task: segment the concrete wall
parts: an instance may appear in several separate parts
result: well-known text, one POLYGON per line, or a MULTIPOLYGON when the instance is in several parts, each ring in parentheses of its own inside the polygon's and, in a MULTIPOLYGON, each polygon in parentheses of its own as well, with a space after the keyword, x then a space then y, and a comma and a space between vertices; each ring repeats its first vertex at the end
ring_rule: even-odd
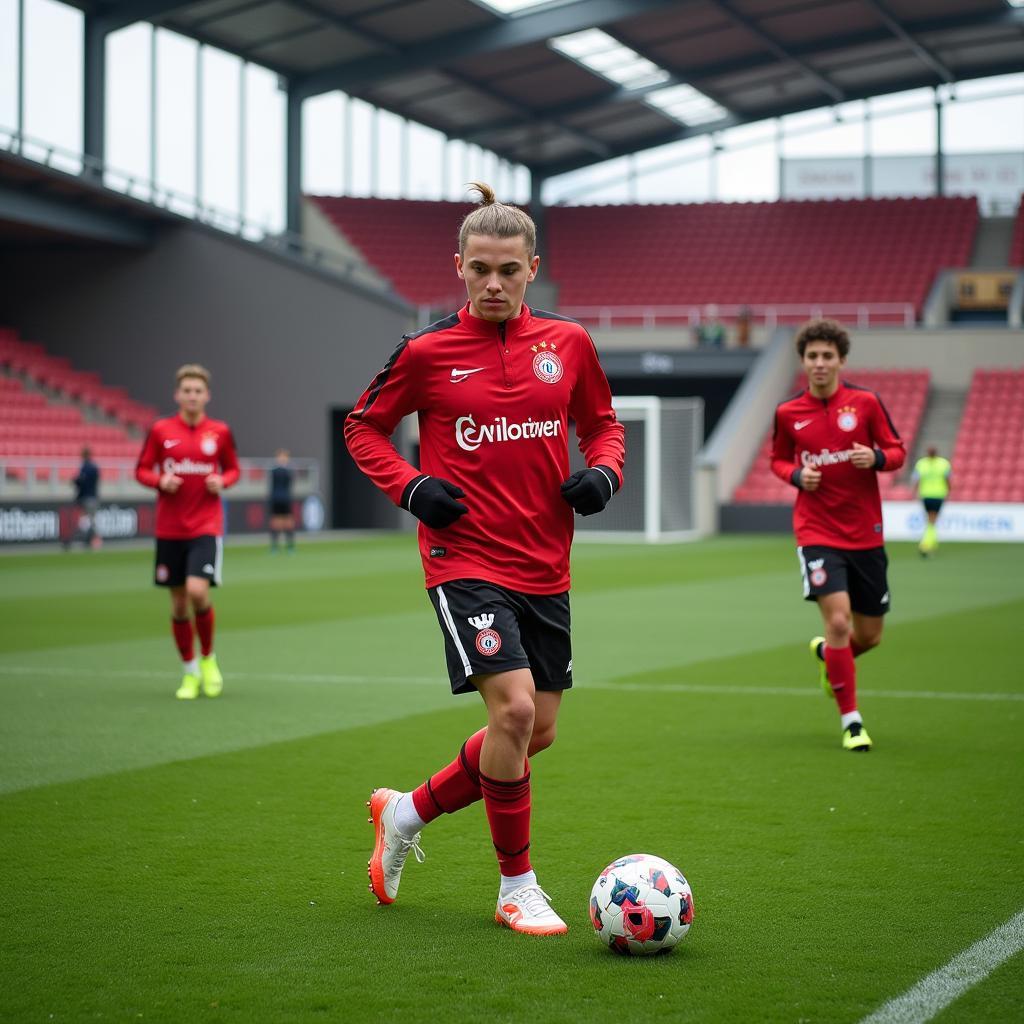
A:
MULTIPOLYGON (((966 390, 974 370, 979 368, 1024 367, 1024 331, 1001 328, 959 328, 937 329, 928 328, 912 330, 855 330, 851 333, 852 345, 846 375, 855 382, 857 367, 874 368, 922 368, 931 371, 932 386, 936 388, 966 390)), ((794 372, 798 369, 794 356, 794 372)))
POLYGON ((413 322, 405 307, 201 226, 163 228, 154 247, 142 252, 103 247, 21 247, 0 252, 0 323, 17 327, 25 339, 43 342, 51 352, 68 356, 77 368, 97 370, 107 384, 125 386, 133 396, 171 412, 175 369, 184 362, 199 361, 213 373, 211 415, 232 423, 242 455, 267 455, 283 444, 296 455, 320 459, 326 495, 330 487, 331 450, 341 439, 329 438, 329 411, 332 406, 351 406, 413 322))

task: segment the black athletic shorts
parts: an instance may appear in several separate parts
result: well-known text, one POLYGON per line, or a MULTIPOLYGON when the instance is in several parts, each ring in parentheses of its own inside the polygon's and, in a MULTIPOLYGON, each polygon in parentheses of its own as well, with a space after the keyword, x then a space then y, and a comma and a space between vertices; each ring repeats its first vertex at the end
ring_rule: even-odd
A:
POLYGON ((887 580, 887 557, 884 547, 853 550, 814 545, 797 548, 803 581, 804 599, 814 600, 823 595, 844 591, 849 593, 852 611, 869 616, 881 616, 890 610, 889 586, 887 580))
POLYGON ((271 500, 269 503, 269 512, 271 516, 291 516, 293 511, 291 501, 279 501, 271 500))
POLYGON ((923 498, 922 500, 924 508, 927 512, 932 512, 936 513, 940 512, 944 499, 942 498, 923 498))
POLYGON ((183 539, 156 539, 155 583, 160 586, 176 587, 184 585, 188 576, 205 578, 215 585, 221 584, 222 552, 222 536, 203 535, 195 538, 183 539))
POLYGON ((572 658, 570 636, 570 608, 568 592, 551 595, 523 594, 482 580, 458 579, 427 589, 444 636, 447 665, 453 694, 475 692, 471 677, 526 668, 531 669, 537 691, 559 691, 572 687, 572 658))

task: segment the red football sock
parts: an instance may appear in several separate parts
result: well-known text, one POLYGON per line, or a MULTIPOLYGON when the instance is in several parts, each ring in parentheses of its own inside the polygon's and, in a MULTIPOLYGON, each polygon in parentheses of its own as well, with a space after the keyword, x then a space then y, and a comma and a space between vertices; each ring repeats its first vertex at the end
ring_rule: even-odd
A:
POLYGON ((480 776, 480 754, 486 729, 482 729, 467 739, 455 760, 432 776, 411 794, 417 813, 426 824, 444 813, 453 813, 481 799, 480 776))
POLYGON ((186 662, 193 660, 194 656, 194 637, 191 619, 177 619, 172 617, 171 621, 174 640, 182 660, 186 662))
POLYGON ((202 655, 206 657, 212 654, 215 619, 213 606, 209 605, 205 610, 195 612, 195 625, 199 636, 202 655))
POLYGON ((528 770, 519 780, 495 780, 481 773, 480 785, 501 874, 506 876, 519 875, 531 870, 529 853, 530 843, 530 816, 531 808, 530 775, 528 770))
POLYGON ((856 672, 853 652, 850 646, 835 648, 826 644, 824 648, 825 662, 829 680, 841 714, 845 714, 857 710, 856 691, 856 672))

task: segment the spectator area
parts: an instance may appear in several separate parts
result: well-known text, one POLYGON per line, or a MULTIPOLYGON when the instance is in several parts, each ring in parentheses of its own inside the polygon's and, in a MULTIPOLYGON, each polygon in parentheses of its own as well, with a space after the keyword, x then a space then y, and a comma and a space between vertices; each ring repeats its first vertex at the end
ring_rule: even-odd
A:
POLYGON ((952 458, 953 472, 953 499, 963 501, 1024 502, 1024 370, 977 370, 973 376, 952 458))
POLYGON ((63 399, 112 417, 129 429, 146 430, 158 415, 157 409, 136 401, 122 388, 105 385, 96 373, 75 369, 67 358, 48 354, 41 344, 22 340, 14 331, 0 327, 0 371, 5 370, 63 399))
MULTIPOLYGON (((973 197, 785 202, 549 207, 540 247, 548 276, 558 284, 561 306, 910 303, 919 314, 938 270, 968 264, 979 218, 973 197)), ((416 304, 442 304, 462 295, 451 266, 459 222, 471 208, 468 204, 401 200, 311 197, 378 273, 390 279, 405 298, 416 304)))
POLYGON ((313 201, 374 269, 390 280, 405 299, 416 305, 430 305, 459 299, 465 292, 455 274, 452 255, 458 250, 458 231, 462 218, 473 209, 472 204, 432 201, 312 196, 313 201))
POLYGON ((919 314, 938 270, 968 263, 979 216, 974 198, 939 198, 689 205, 555 208, 548 211, 548 270, 560 287, 560 300, 564 305, 771 304, 911 303, 919 314))
MULTIPOLYGON (((75 370, 66 359, 49 355, 39 344, 21 341, 12 331, 0 331, 0 459, 33 460, 78 459, 83 446, 89 447, 97 461, 136 459, 140 445, 138 430, 149 425, 157 415, 156 410, 134 401, 120 389, 105 386, 96 374, 75 370)), ((62 478, 74 477, 75 470, 65 466, 59 471, 62 478)), ((36 479, 42 479, 46 472, 41 469, 36 472, 36 479)), ((7 467, 8 475, 19 473, 12 467, 7 467)))
MULTIPOLYGON (((848 380, 854 384, 871 389, 879 394, 907 448, 908 454, 912 453, 927 401, 930 375, 926 370, 859 370, 850 373, 848 380)), ((740 503, 793 504, 797 490, 775 477, 770 468, 772 429, 770 424, 746 477, 734 493, 733 502, 740 503)), ((883 500, 905 500, 913 495, 907 484, 896 482, 904 476, 902 472, 878 474, 883 500)), ((795 380, 791 393, 798 393, 806 384, 802 375, 795 380)))

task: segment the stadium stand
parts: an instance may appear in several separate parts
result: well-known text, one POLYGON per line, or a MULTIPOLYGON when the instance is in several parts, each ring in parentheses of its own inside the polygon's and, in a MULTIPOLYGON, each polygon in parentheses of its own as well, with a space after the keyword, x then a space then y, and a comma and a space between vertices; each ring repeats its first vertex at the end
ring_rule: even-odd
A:
POLYGON ((434 201, 310 196, 332 223, 380 274, 392 281, 400 294, 408 301, 418 305, 429 305, 460 298, 462 294, 453 268, 452 257, 458 247, 456 229, 462 217, 472 209, 470 204, 434 201))
MULTIPOLYGON (((925 370, 859 370, 849 376, 850 382, 877 392, 881 397, 909 453, 913 451, 928 396, 930 374, 925 370)), ((746 477, 733 494, 733 502, 741 504, 792 504, 795 499, 795 489, 772 474, 769 464, 773 430, 769 427, 746 477)), ((907 484, 899 482, 904 473, 879 474, 882 498, 888 500, 906 500, 912 497, 912 490, 907 484)), ((800 391, 806 385, 802 375, 795 379, 791 394, 800 391)))
POLYGON ((977 203, 972 197, 689 205, 555 208, 547 211, 549 272, 560 288, 560 301, 567 305, 834 303, 908 302, 919 314, 937 272, 944 267, 967 265, 978 221, 977 203))
POLYGON ((1010 250, 1009 265, 1019 267, 1024 266, 1024 196, 1023 194, 1016 215, 1010 250))
MULTIPOLYGON (((105 387, 96 374, 74 370, 66 359, 50 356, 40 344, 22 341, 13 331, 0 330, 0 460, 77 460, 83 446, 91 448, 105 478, 117 477, 119 471, 102 466, 103 460, 133 459, 138 455, 139 441, 133 432, 156 419, 156 411, 129 398, 121 389, 105 387), (113 417, 117 422, 102 422, 98 417, 113 417)), ((58 470, 58 479, 71 479, 77 470, 64 464, 58 470)), ((48 480, 50 469, 39 465, 34 471, 35 480, 48 480)), ((23 470, 9 464, 5 470, 8 476, 16 479, 23 470)))
MULTIPOLYGON (((938 270, 968 264, 978 221, 977 201, 972 198, 918 198, 904 199, 558 207, 548 208, 542 249, 550 278, 558 284, 560 303, 567 306, 862 303, 911 303, 918 315, 938 270)), ((407 300, 425 306, 461 294, 453 281, 450 258, 455 250, 453 227, 470 207, 459 203, 400 200, 310 197, 375 269, 390 280, 407 300)))
POLYGON ((132 399, 124 389, 105 385, 96 373, 74 369, 67 358, 49 355, 41 344, 22 340, 14 330, 0 327, 0 368, 20 377, 67 400, 115 419, 127 429, 146 430, 158 414, 156 409, 132 399))
POLYGON ((952 458, 953 470, 953 497, 960 501, 1024 502, 1024 370, 1006 369, 975 370, 968 394, 952 458))

